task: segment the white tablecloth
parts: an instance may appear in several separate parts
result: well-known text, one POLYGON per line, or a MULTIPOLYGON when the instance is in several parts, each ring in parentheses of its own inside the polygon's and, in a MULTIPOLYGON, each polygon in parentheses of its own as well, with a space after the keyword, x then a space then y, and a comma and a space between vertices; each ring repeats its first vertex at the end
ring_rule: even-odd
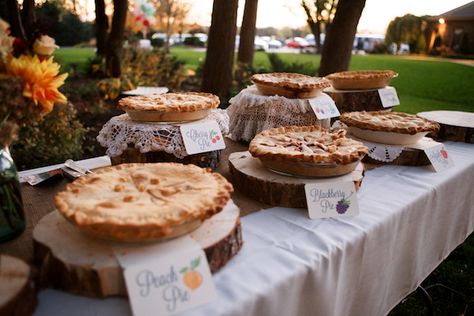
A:
MULTIPOLYGON (((251 214, 242 219, 243 235, 245 243, 240 253, 214 277, 219 300, 186 313, 192 315, 381 315, 387 313, 426 278, 474 229, 474 145, 461 143, 445 143, 455 162, 455 167, 436 174, 430 167, 384 166, 367 172, 358 196, 361 212, 360 216, 335 219, 310 220, 304 209, 273 208, 251 214)), ((80 297, 49 289, 41 292, 37 315, 129 315, 130 311, 126 299, 114 298, 101 300, 80 297)))

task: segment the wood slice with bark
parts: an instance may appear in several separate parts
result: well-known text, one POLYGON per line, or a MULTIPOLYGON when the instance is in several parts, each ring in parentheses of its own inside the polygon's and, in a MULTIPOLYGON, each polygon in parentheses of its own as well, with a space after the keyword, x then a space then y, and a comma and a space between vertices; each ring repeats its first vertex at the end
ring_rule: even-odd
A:
POLYGON ((16 316, 25 315, 32 315, 36 307, 37 303, 36 293, 31 278, 31 271, 30 266, 20 259, 10 256, 4 255, 0 255, 0 315, 16 316))
POLYGON ((356 190, 360 188, 364 175, 363 165, 359 164, 355 171, 344 176, 327 178, 306 178, 294 177, 278 174, 265 168, 258 158, 253 158, 249 152, 234 152, 229 157, 229 168, 232 175, 232 182, 235 188, 258 201, 274 206, 278 206, 302 208, 307 208, 304 186, 309 183, 325 183, 352 180, 356 186, 356 190))
MULTIPOLYGON (((127 295, 125 283, 122 270, 111 248, 112 243, 104 240, 100 240, 85 234, 64 219, 58 212, 54 211, 42 218, 33 231, 35 258, 40 267, 39 284, 44 287, 52 287, 80 295, 95 297, 102 297, 118 295, 123 296, 127 295)), ((241 248, 243 244, 240 221, 239 210, 231 200, 224 210, 207 220, 198 228, 189 235, 200 244, 205 252, 211 271, 216 272, 226 264, 241 248)))
POLYGON ((330 96, 334 101, 340 113, 358 111, 391 111, 393 108, 384 108, 378 91, 377 89, 373 90, 337 90, 331 87, 324 89, 324 92, 330 96))
POLYGON ((437 140, 443 141, 444 140, 459 142, 474 143, 474 113, 458 111, 428 111, 416 114, 419 116, 436 122, 440 124, 440 130, 436 133, 431 133, 431 136, 437 140))

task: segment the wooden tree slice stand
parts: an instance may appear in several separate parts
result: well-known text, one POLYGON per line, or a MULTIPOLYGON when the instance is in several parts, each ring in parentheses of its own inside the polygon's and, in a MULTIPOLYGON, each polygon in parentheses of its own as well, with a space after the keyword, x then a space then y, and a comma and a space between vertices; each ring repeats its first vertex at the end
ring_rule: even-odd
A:
POLYGON ((265 168, 258 158, 253 158, 249 152, 234 152, 229 157, 229 168, 232 175, 233 183, 234 187, 238 190, 258 201, 271 205, 276 206, 303 208, 307 208, 304 186, 308 183, 323 183, 343 181, 353 181, 356 185, 356 189, 359 189, 364 176, 363 164, 359 164, 355 171, 344 176, 328 178, 303 178, 280 175, 265 168))
POLYGON ((16 316, 25 315, 32 315, 37 305, 37 300, 35 291, 31 279, 31 271, 30 266, 20 259, 6 255, 0 255, 0 315, 16 316))
POLYGON ((422 112, 417 114, 419 116, 436 122, 440 124, 440 131, 430 135, 434 138, 441 141, 445 140, 459 142, 474 143, 474 113, 457 111, 430 111, 426 112, 422 112))
MULTIPOLYGON (((80 295, 95 297, 102 297, 118 295, 126 297, 127 293, 122 270, 111 248, 112 243, 107 241, 94 238, 85 234, 64 219, 58 212, 54 211, 43 217, 33 231, 33 236, 35 259, 40 267, 40 285, 46 287, 52 287, 80 295)), ((217 271, 236 255, 243 245, 241 230, 239 210, 231 200, 224 209, 224 210, 207 220, 197 229, 189 234, 194 239, 201 245, 206 254, 210 268, 213 273, 217 271)))
POLYGON ((340 113, 358 111, 391 111, 392 108, 384 108, 381 101, 379 93, 377 89, 371 90, 337 90, 331 87, 324 89, 324 93, 328 94, 334 101, 340 113))
POLYGON ((121 155, 115 157, 111 157, 111 161, 113 165, 125 163, 144 163, 167 162, 176 162, 186 164, 194 164, 200 167, 216 169, 218 166, 221 154, 221 150, 214 151, 191 155, 186 156, 182 159, 178 158, 172 154, 167 153, 163 151, 153 151, 145 153, 141 153, 137 148, 130 146, 124 150, 121 155))

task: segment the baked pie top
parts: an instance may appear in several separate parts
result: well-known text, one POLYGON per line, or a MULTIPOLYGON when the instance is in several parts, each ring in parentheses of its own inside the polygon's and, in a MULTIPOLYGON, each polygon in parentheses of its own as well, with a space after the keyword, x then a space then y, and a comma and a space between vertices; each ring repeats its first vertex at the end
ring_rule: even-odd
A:
MULTIPOLYGON (((193 165, 186 165, 174 163, 137 164, 125 164, 103 168, 92 174, 86 175, 67 185, 66 190, 57 194, 55 204, 59 212, 68 219, 80 227, 89 226, 111 231, 108 235, 112 237, 127 235, 119 230, 128 229, 134 234, 148 236, 155 234, 156 230, 165 230, 172 226, 186 223, 195 220, 203 220, 221 211, 230 198, 230 194, 233 190, 232 185, 221 175, 193 165)), ((138 236, 131 236, 132 240, 140 240, 138 236)))
POLYGON ((327 79, 332 80, 336 79, 355 80, 361 80, 384 79, 389 79, 397 77, 399 74, 391 70, 361 70, 357 71, 346 71, 334 73, 326 76, 327 79))
POLYGON ((345 137, 346 131, 341 129, 334 132, 330 132, 318 126, 290 126, 270 129, 259 133, 251 142, 249 148, 249 152, 255 157, 263 159, 274 159, 297 162, 302 161, 306 162, 332 164, 348 164, 360 160, 369 150, 360 142, 345 137))
POLYGON ((292 89, 322 89, 330 86, 330 82, 326 79, 321 77, 314 77, 296 73, 266 73, 264 74, 254 74, 251 78, 252 82, 259 84, 292 89))
POLYGON ((439 124, 435 122, 410 114, 399 112, 393 112, 375 111, 371 112, 362 111, 358 112, 350 112, 342 113, 340 117, 340 121, 351 127, 351 126, 369 130, 399 133, 404 134, 411 134, 411 135, 422 132, 434 132, 439 130, 439 124))
POLYGON ((180 93, 170 93, 142 96, 133 96, 122 98, 119 102, 119 107, 123 110, 153 111, 168 112, 191 112, 200 110, 217 108, 220 102, 218 97, 210 93, 192 92, 182 92, 180 93))

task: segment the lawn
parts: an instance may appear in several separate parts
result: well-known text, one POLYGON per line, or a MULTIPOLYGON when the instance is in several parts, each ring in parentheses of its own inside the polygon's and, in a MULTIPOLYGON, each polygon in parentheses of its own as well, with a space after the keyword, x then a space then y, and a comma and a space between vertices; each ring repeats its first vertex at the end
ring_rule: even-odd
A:
MULTIPOLYGON (((453 63, 449 61, 429 60, 416 60, 402 57, 387 55, 353 55, 350 66, 350 70, 373 69, 391 69, 399 73, 399 77, 393 80, 392 84, 397 90, 401 103, 396 110, 412 113, 430 110, 442 109, 474 112, 474 67, 453 63)), ((68 64, 76 64, 80 71, 86 69, 88 59, 94 56, 93 48, 64 48, 57 51, 56 56, 58 61, 68 64)), ((205 51, 197 51, 181 47, 171 49, 172 54, 185 63, 188 68, 195 70, 204 62, 205 51)), ((282 53, 278 55, 287 63, 303 63, 316 73, 320 60, 320 55, 286 53, 282 53)), ((270 64, 265 52, 257 52, 255 56, 254 67, 258 69, 270 69, 270 64)))

